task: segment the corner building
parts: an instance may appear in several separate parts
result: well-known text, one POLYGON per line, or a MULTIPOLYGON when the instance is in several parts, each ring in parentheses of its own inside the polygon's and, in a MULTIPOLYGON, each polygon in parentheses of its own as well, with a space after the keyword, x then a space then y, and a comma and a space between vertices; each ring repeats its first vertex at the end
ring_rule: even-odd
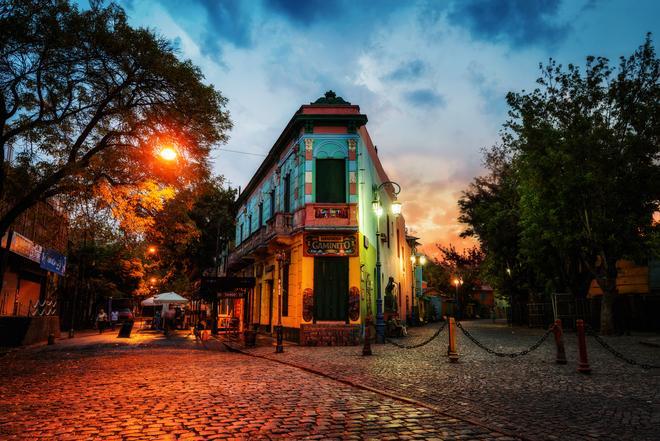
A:
POLYGON ((380 249, 382 296, 385 305, 385 292, 389 293, 385 321, 396 314, 403 323, 411 316, 414 278, 410 262, 411 248, 407 240, 404 216, 395 216, 390 209, 396 187, 385 183, 389 180, 366 128, 367 116, 360 113, 359 106, 350 104, 330 91, 314 102, 303 106, 295 113, 242 193, 238 196, 235 240, 228 259, 228 270, 232 275, 254 277, 257 283, 247 294, 246 309, 243 313, 244 325, 272 335, 281 319, 285 339, 299 342, 304 345, 356 345, 363 339, 365 319, 370 316, 376 323, 377 303, 376 269, 377 253, 377 228, 380 234, 380 249), (372 202, 378 198, 384 211, 380 217, 375 214, 372 202))

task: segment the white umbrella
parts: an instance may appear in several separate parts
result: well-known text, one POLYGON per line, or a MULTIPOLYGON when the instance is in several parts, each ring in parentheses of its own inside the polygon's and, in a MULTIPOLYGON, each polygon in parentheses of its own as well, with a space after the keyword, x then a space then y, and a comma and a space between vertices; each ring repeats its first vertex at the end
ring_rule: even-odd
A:
POLYGON ((141 302, 142 306, 154 306, 154 296, 153 296, 146 299, 141 302))
POLYGON ((176 304, 183 304, 188 303, 187 299, 174 292, 168 292, 166 293, 162 293, 154 296, 153 305, 176 304))

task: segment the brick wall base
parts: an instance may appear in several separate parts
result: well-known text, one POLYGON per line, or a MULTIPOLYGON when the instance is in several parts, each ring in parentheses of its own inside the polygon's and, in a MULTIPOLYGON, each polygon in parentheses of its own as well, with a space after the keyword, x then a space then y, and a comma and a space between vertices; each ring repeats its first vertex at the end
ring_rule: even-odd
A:
POLYGON ((358 325, 336 324, 302 324, 300 330, 300 344, 304 346, 348 346, 359 345, 361 342, 361 327, 358 325))

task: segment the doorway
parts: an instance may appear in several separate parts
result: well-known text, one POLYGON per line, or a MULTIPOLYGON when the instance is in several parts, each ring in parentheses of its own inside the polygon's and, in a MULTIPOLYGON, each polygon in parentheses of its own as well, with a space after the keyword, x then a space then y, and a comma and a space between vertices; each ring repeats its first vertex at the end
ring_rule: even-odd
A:
POLYGON ((344 321, 348 324, 348 257, 315 257, 314 262, 314 321, 344 321))

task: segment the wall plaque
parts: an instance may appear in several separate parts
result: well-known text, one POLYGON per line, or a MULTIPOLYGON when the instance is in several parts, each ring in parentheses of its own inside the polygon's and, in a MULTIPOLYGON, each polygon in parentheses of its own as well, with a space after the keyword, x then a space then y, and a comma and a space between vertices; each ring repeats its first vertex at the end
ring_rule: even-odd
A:
POLYGON ((340 208, 332 207, 315 207, 315 218, 343 218, 347 219, 349 216, 349 212, 348 208, 344 207, 340 208))
POLYGON ((352 234, 348 235, 330 234, 308 234, 305 238, 305 256, 336 256, 341 257, 348 256, 352 257, 358 255, 356 235, 352 234))

